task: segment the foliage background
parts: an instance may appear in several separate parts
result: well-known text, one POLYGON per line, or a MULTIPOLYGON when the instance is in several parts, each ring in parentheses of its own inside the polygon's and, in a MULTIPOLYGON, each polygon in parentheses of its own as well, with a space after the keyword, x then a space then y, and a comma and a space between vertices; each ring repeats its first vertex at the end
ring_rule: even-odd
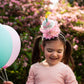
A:
MULTIPOLYGON (((41 20, 44 18, 45 14, 48 14, 51 19, 57 20, 61 29, 65 34, 66 39, 69 39, 71 41, 73 48, 73 53, 72 55, 74 59, 75 63, 75 69, 74 71, 76 75, 77 79, 79 82, 79 84, 83 84, 84 82, 84 7, 82 4, 81 6, 73 0, 73 3, 70 4, 70 3, 63 1, 65 0, 60 0, 59 4, 52 10, 49 7, 50 1, 48 0, 3 0, 1 1, 0 2, 0 23, 12 26, 19 34, 21 39, 21 50, 19 55, 17 59, 13 64, 13 65, 7 68, 7 71, 9 79, 10 80, 14 82, 14 84, 25 84, 28 74, 29 69, 31 65, 31 57, 34 38, 39 34, 40 34, 39 29, 39 28, 41 24, 41 20)), ((0 82, 2 82, 1 79, 0 82)))

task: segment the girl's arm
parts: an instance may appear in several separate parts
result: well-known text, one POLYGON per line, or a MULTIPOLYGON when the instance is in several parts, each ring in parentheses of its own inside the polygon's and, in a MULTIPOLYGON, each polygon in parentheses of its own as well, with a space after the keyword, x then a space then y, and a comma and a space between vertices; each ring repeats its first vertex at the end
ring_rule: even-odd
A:
POLYGON ((65 67, 68 68, 66 70, 65 83, 66 84, 78 84, 78 82, 77 81, 74 73, 69 66, 65 67))
POLYGON ((26 84, 35 84, 34 81, 34 72, 32 71, 34 71, 32 67, 30 69, 28 78, 26 84))
POLYGON ((3 84, 13 84, 13 82, 9 81, 4 81, 3 84))

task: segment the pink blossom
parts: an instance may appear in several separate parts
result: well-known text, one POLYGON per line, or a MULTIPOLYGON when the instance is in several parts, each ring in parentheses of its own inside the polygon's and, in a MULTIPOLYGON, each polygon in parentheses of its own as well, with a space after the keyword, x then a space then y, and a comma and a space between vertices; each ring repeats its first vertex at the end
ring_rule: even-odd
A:
POLYGON ((79 40, 76 40, 76 43, 79 43, 79 40))
POLYGON ((80 13, 84 14, 84 10, 80 10, 79 9, 80 13))
POLYGON ((74 27, 73 28, 73 29, 79 32, 84 32, 84 28, 76 26, 74 27))
POLYGON ((4 2, 4 5, 8 4, 6 3, 8 2, 4 2))
POLYGON ((6 15, 8 15, 8 12, 5 12, 6 15))
POLYGON ((26 9, 23 5, 22 8, 24 12, 26 9))
POLYGON ((34 7, 33 6, 29 9, 32 11, 34 11, 34 7))
POLYGON ((3 19, 8 19, 8 17, 7 16, 3 16, 3 19))
POLYGON ((1 16, 0 16, 1 19, 3 17, 1 16))
POLYGON ((11 26, 14 24, 11 22, 8 24, 11 26))
POLYGON ((71 22, 69 26, 71 28, 73 28, 73 24, 71 22))
POLYGON ((31 42, 29 42, 29 45, 31 45, 31 42))
POLYGON ((38 14, 36 11, 33 16, 36 17, 38 14))
POLYGON ((26 40, 22 41, 25 42, 29 42, 26 40))
POLYGON ((80 66, 82 66, 82 63, 77 64, 80 66))
POLYGON ((23 65, 23 67, 27 67, 27 62, 24 62, 23 65))
POLYGON ((0 7, 2 7, 3 9, 4 5, 0 5, 0 7))
POLYGON ((72 22, 77 22, 77 16, 72 14, 71 17, 72 21, 71 19, 72 22))
POLYGON ((28 0, 29 3, 31 3, 31 0, 28 0))
POLYGON ((78 45, 74 45, 73 47, 77 52, 78 48, 78 45))
POLYGON ((66 37, 65 35, 66 38, 70 37, 70 34, 67 33, 66 37))
POLYGON ((74 42, 79 43, 79 41, 76 37, 73 39, 73 44, 74 42))
POLYGON ((52 14, 51 14, 47 17, 52 20, 56 20, 56 16, 52 14))
POLYGON ((14 29, 18 29, 18 26, 16 25, 15 24, 14 29))
POLYGON ((62 19, 62 15, 58 13, 56 14, 57 20, 61 20, 62 19))
POLYGON ((28 24, 28 27, 30 27, 30 24, 28 24))
MULTIPOLYGON (((31 10, 27 9, 27 12, 30 13, 30 11, 31 10)), ((25 10, 25 9, 24 8, 24 10, 25 10)))
POLYGON ((30 14, 29 16, 26 17, 29 18, 31 18, 29 19, 33 18, 30 14))
POLYGON ((22 7, 27 7, 28 5, 29 4, 26 4, 22 5, 22 7))
POLYGON ((19 18, 17 17, 15 17, 15 20, 19 18))
POLYGON ((27 0, 22 0, 22 2, 25 2, 27 0))
POLYGON ((9 22, 6 24, 12 26, 14 24, 11 22, 9 22))
POLYGON ((73 44, 76 40, 76 37, 74 37, 73 42, 73 44))
POLYGON ((25 4, 25 6, 29 7, 33 5, 32 3, 28 3, 30 4, 25 4))
POLYGON ((23 59, 26 61, 28 61, 28 58, 26 57, 23 59))
POLYGON ((16 3, 18 5, 20 5, 20 2, 15 0, 11 0, 11 2, 16 3))
POLYGON ((33 37, 32 36, 29 37, 32 41, 33 37))
POLYGON ((10 2, 9 5, 10 7, 14 5, 10 2))
POLYGON ((42 12, 43 8, 41 8, 40 7, 39 12, 42 12))
POLYGON ((80 13, 76 11, 75 13, 74 11, 75 16, 80 16, 81 14, 80 13))
POLYGON ((69 13, 65 13, 61 16, 66 17, 70 17, 70 14, 69 13))
POLYGON ((27 51, 27 49, 24 49, 22 50, 27 51))
POLYGON ((27 48, 30 49, 32 48, 28 45, 27 48))

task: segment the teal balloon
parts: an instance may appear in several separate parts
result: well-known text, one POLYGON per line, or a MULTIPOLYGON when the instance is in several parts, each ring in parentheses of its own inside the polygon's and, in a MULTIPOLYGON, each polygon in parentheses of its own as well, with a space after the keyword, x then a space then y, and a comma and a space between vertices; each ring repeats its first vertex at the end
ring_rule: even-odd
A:
POLYGON ((12 53, 12 39, 10 33, 3 27, 4 26, 0 24, 0 68, 2 68, 8 61, 12 53))

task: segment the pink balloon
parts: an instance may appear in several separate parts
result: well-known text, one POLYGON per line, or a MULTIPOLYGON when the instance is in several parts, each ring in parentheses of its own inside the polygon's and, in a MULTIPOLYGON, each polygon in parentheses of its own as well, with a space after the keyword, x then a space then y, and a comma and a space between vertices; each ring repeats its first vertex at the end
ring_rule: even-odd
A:
POLYGON ((9 60, 5 66, 2 67, 5 68, 6 68, 12 65, 17 58, 19 54, 21 46, 21 43, 20 38, 17 32, 11 27, 7 25, 3 25, 3 27, 7 29, 7 32, 8 30, 12 38, 13 44, 13 48, 11 56, 9 60))

